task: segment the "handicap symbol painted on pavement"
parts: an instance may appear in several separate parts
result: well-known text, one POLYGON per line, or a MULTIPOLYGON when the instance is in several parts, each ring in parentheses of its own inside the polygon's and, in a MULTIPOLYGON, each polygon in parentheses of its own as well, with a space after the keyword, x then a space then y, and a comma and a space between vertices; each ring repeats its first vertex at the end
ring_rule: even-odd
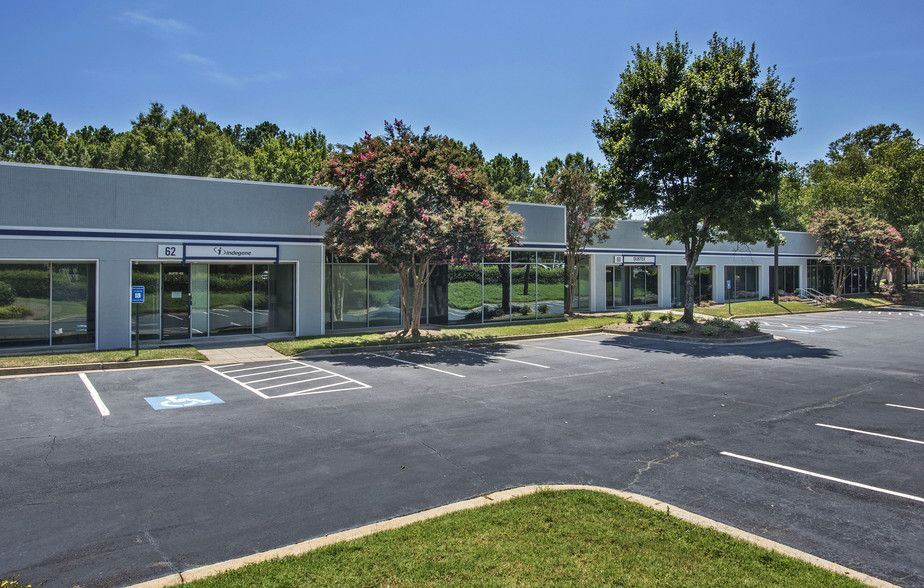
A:
POLYGON ((157 397, 146 397, 145 400, 151 405, 154 410, 162 410, 214 404, 220 404, 225 402, 211 392, 202 392, 200 393, 193 393, 167 396, 157 397))

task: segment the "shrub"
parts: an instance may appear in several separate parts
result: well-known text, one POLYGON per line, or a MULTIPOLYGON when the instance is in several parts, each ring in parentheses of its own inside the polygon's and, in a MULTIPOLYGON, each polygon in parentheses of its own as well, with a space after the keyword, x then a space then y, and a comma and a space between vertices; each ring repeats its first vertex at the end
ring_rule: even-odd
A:
POLYGON ((0 307, 8 306, 14 303, 16 297, 15 293, 10 285, 4 282, 0 282, 0 307))
POLYGON ((630 324, 634 322, 634 313, 630 310, 625 313, 625 320, 627 324, 630 324))
POLYGON ((702 329, 702 333, 707 336, 714 336, 719 335, 720 327, 714 323, 710 322, 703 325, 702 329))
POLYGON ((686 323, 681 321, 681 322, 672 323, 670 327, 670 331, 674 333, 685 333, 690 330, 690 326, 686 323))
POLYGON ((650 323, 650 326, 652 330, 657 331, 661 331, 665 329, 666 325, 660 320, 655 320, 650 323))
POLYGON ((664 322, 672 322, 672 314, 668 313, 667 313, 660 315, 660 316, 658 320, 664 322))
POLYGON ((643 324, 645 319, 644 318, 643 316, 638 316, 635 321, 635 324, 640 325, 642 325, 643 324))
POLYGON ((0 306, 0 319, 19 319, 28 317, 33 315, 33 311, 25 306, 15 305, 7 305, 5 306, 0 306))
POLYGON ((528 305, 524 305, 519 309, 519 313, 524 316, 528 315, 533 314, 533 309, 528 305))
POLYGON ((653 312, 646 310, 641 313, 642 319, 645 321, 649 321, 653 312))
POLYGON ((756 333, 757 333, 761 332, 760 325, 758 321, 756 320, 752 320, 747 323, 746 327, 750 330, 756 333))
POLYGON ((547 304, 543 303, 538 305, 538 311, 540 314, 544 314, 548 312, 549 308, 547 304))

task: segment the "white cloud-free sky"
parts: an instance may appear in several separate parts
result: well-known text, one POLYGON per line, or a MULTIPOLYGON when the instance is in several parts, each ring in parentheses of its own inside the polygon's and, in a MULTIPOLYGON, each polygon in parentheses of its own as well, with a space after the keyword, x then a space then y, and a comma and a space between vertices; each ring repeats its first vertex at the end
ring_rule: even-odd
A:
POLYGON ((713 32, 756 46, 762 67, 776 64, 781 79, 795 78, 800 133, 778 145, 785 159, 803 164, 824 156, 829 142, 871 124, 894 122, 923 138, 924 4, 916 1, 782 0, 777 2, 669 0, 660 1, 513 1, 298 2, 281 0, 180 2, 171 0, 73 2, 36 0, 4 3, 4 34, 0 36, 0 65, 4 74, 0 111, 12 115, 20 108, 51 115, 72 131, 86 125, 108 125, 121 132, 154 100, 173 110, 184 104, 219 124, 252 126, 267 120, 295 133, 317 128, 333 143, 353 143, 366 131, 378 134, 385 120, 402 119, 418 130, 429 125, 433 131, 478 144, 486 155, 520 153, 536 172, 550 158, 580 151, 599 162, 603 159, 590 128, 593 120, 600 119, 636 44, 647 47, 672 40, 675 32, 699 54, 713 32))

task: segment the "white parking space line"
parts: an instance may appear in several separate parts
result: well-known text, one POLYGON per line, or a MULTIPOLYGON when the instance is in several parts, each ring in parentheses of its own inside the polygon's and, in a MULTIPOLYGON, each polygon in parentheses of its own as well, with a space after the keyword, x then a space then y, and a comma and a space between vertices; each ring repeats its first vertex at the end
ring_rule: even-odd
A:
POLYGON ((924 411, 924 408, 907 406, 894 404, 888 404, 887 402, 886 406, 899 408, 918 411, 924 411))
POLYGON ((80 378, 88 390, 91 398, 93 400, 102 416, 110 416, 110 412, 102 400, 98 392, 88 378, 85 373, 79 373, 80 378))
POLYGON ((616 358, 585 353, 564 350, 560 349, 541 346, 535 345, 529 345, 521 344, 521 346, 551 351, 559 353, 578 355, 582 356, 615 361, 619 361, 621 358, 616 358))
MULTIPOLYGON (((255 372, 246 374, 242 374, 234 377, 243 378, 247 378, 270 374, 300 370, 304 369, 304 366, 298 365, 299 366, 269 370, 270 371, 255 372)), ((258 382, 263 380, 253 380, 248 383, 258 382)), ((290 377, 290 375, 278 376, 281 377, 290 377)), ((229 373, 228 371, 223 373, 229 373)))
POLYGON ((513 362, 546 369, 550 369, 550 366, 543 365, 520 360, 513 359, 502 357, 492 354, 481 353, 462 349, 454 349, 452 350, 484 357, 488 357, 495 360, 513 362))
POLYGON ((850 432, 895 440, 912 443, 924 445, 924 441, 910 439, 893 436, 872 432, 837 426, 824 424, 820 423, 816 423, 817 426, 850 432))
POLYGON ((398 362, 438 372, 457 377, 464 378, 464 375, 459 374, 413 362, 396 358, 394 357, 376 354, 368 354, 368 355, 398 362))
POLYGON ((242 364, 232 364, 214 367, 207 365, 203 367, 237 384, 264 399, 269 399, 337 392, 369 388, 370 386, 346 376, 296 360, 289 360, 285 362, 233 370, 224 370, 223 368, 242 364), (276 394, 267 394, 265 391, 314 383, 335 378, 334 382, 302 388, 293 391, 276 394), (254 386, 260 382, 287 380, 266 386, 254 386), (251 379, 258 376, 286 372, 282 375, 265 378, 251 379), (304 375, 324 374, 305 379, 304 375))
POLYGON ((876 487, 840 478, 838 478, 789 466, 723 451, 721 455, 780 469, 839 483, 876 492, 924 503, 924 497, 921 497, 876 487))
MULTIPOLYGON (((234 370, 227 370, 222 372, 228 374, 233 373, 250 371, 291 365, 289 362, 284 362, 280 363, 267 365, 253 366, 245 368, 234 370)), ((244 364, 228 364, 226 365, 219 366, 223 371, 225 367, 231 367, 240 365, 244 364)), ((298 369, 297 367, 292 369, 298 369)))

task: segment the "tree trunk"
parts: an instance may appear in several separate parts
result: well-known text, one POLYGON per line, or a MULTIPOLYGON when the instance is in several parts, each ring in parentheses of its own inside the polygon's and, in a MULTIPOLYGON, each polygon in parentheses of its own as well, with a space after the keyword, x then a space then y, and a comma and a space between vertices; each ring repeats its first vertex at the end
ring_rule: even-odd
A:
POLYGON ((903 266, 892 267, 893 279, 893 288, 895 292, 903 292, 905 289, 905 267, 903 266))
POLYGON ((697 259, 696 253, 688 248, 685 252, 686 270, 685 282, 684 311, 682 321, 692 325, 695 321, 694 317, 695 297, 695 267, 697 259))
POLYGON ((569 249, 566 253, 566 282, 564 308, 564 313, 569 316, 573 316, 573 306, 574 294, 577 282, 579 269, 577 263, 577 255, 569 249))
POLYGON ((408 267, 401 266, 398 271, 399 277, 399 290, 402 325, 401 335, 407 335, 411 329, 410 289, 409 287, 410 279, 408 267))

